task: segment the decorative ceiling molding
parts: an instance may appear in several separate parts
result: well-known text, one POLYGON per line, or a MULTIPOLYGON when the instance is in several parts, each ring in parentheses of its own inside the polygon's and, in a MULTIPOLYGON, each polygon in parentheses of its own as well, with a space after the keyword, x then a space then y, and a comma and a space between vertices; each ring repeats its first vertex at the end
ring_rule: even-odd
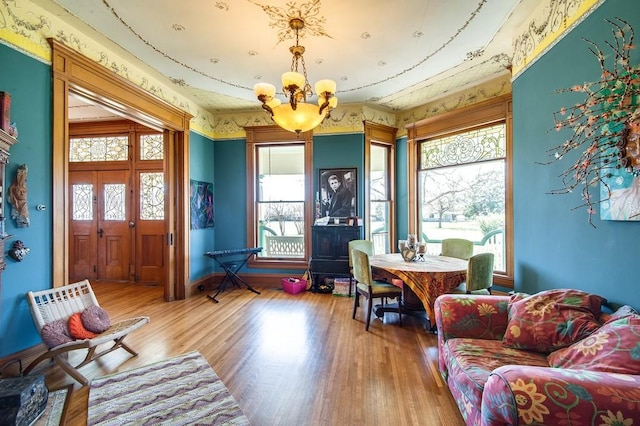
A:
MULTIPOLYGON (((153 61, 135 62, 141 58, 115 44, 123 40, 109 38, 81 20, 80 16, 71 20, 64 19, 70 12, 59 5, 66 4, 71 10, 77 5, 66 0, 0 0, 0 41, 37 57, 47 64, 51 61, 47 37, 54 38, 147 91, 193 115, 191 129, 210 138, 228 138, 244 125, 272 125, 255 101, 217 90, 214 80, 253 93, 248 84, 222 74, 222 68, 236 57, 215 47, 199 62, 192 61, 188 55, 182 56, 151 34, 143 21, 134 19, 141 14, 130 13, 123 0, 86 0, 86 10, 93 10, 101 22, 113 21, 110 28, 140 47, 161 62, 171 62, 169 75, 162 75, 159 69, 152 68, 153 61), (199 71, 199 83, 194 83, 192 75, 180 70, 199 71)), ((456 4, 465 9, 456 15, 448 2, 411 2, 413 16, 418 6, 425 17, 448 13, 456 18, 439 39, 434 39, 421 20, 413 22, 419 26, 393 31, 401 36, 395 46, 423 46, 405 59, 391 55, 399 49, 376 51, 363 80, 347 72, 338 76, 339 94, 363 89, 367 98, 341 103, 326 123, 317 129, 318 134, 361 131, 363 119, 403 129, 404 124, 427 116, 436 110, 447 110, 483 99, 487 93, 502 93, 511 86, 503 81, 511 64, 511 42, 516 26, 512 24, 496 35, 502 43, 495 46, 485 40, 458 52, 461 61, 453 68, 444 66, 426 80, 407 83, 416 72, 465 41, 465 35, 475 34, 488 17, 506 11, 502 0, 457 0, 456 4), (504 82, 498 87, 491 87, 496 78, 504 82)), ((218 1, 206 3, 208 14, 214 14, 214 21, 222 24, 241 14, 256 23, 263 17, 272 28, 284 27, 276 39, 275 30, 270 38, 265 36, 267 47, 287 40, 288 20, 291 14, 304 15, 307 37, 323 37, 322 45, 346 39, 350 20, 334 12, 338 6, 317 0, 296 1, 246 0, 238 3, 218 1)), ((365 25, 354 26, 356 41, 346 47, 360 46, 359 52, 381 43, 380 19, 389 18, 390 8, 384 16, 362 11, 365 25)), ((194 30, 193 14, 159 14, 168 33, 177 46, 194 30)), ((547 9, 572 13, 587 3, 593 4, 598 0, 546 0, 547 9)), ((518 22, 529 22, 536 28, 540 17, 529 18, 536 4, 532 1, 517 4, 509 1, 518 22)), ((260 64, 264 62, 264 46, 248 45, 238 63, 244 60, 243 70, 253 69, 246 60, 254 52, 260 64)), ((325 67, 335 58, 315 57, 314 62, 325 67)), ((551 21, 552 11, 546 11, 544 22, 551 21)), ((261 75, 268 70, 259 68, 261 75)))
POLYGON ((513 50, 512 71, 514 80, 549 49, 583 20, 606 0, 546 0, 536 11, 524 30, 515 40, 513 50))
MULTIPOLYGON (((314 134, 322 135, 364 132, 363 120, 392 127, 398 127, 398 137, 406 136, 406 126, 422 119, 444 113, 503 95, 511 93, 511 81, 509 75, 504 75, 497 78, 421 106, 399 114, 395 114, 375 109, 365 105, 349 105, 343 106, 332 113, 331 117, 314 130, 314 134)), ((253 126, 274 125, 270 118, 259 111, 257 112, 245 112, 222 114, 216 115, 213 127, 213 136, 215 140, 230 139, 240 139, 244 137, 244 127, 253 126)))
POLYGON ((181 109, 194 117, 191 129, 207 136, 213 137, 212 128, 213 116, 207 111, 180 95, 167 85, 155 79, 147 72, 139 69, 98 42, 56 17, 54 13, 42 10, 31 2, 20 2, 20 4, 7 0, 0 0, 0 21, 6 24, 0 28, 0 38, 5 44, 16 47, 20 50, 45 63, 51 64, 51 50, 47 38, 55 39, 95 62, 105 67, 144 90, 154 95, 168 103, 181 109))
POLYGON ((431 117, 448 112, 480 102, 511 93, 511 81, 509 75, 504 75, 495 79, 439 99, 416 108, 398 114, 397 121, 398 132, 397 137, 405 136, 407 133, 406 126, 426 118, 431 117))

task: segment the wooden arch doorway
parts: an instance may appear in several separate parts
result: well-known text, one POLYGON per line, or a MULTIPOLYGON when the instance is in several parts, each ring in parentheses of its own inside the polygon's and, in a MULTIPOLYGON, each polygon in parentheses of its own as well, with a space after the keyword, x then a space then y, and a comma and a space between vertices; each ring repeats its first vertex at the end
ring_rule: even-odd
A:
POLYGON ((68 155, 68 106, 69 92, 72 91, 127 118, 165 132, 167 143, 164 167, 167 188, 165 196, 167 206, 165 220, 167 243, 165 254, 167 269, 164 285, 164 297, 167 301, 185 298, 185 288, 188 283, 188 266, 189 228, 188 222, 189 192, 189 122, 192 116, 155 97, 103 67, 53 39, 48 39, 52 49, 52 78, 53 126, 52 130, 53 182, 53 239, 52 243, 53 281, 56 286, 69 283, 69 246, 68 241, 69 229, 68 188, 69 180, 67 161, 68 155))

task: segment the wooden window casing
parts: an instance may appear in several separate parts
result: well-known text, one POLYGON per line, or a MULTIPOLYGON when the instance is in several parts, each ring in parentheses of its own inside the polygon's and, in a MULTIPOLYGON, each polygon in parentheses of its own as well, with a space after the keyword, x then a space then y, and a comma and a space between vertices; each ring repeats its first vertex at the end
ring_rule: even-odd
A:
POLYGON ((365 235, 367 239, 372 239, 372 234, 371 217, 371 213, 370 208, 372 201, 370 184, 371 180, 371 146, 374 145, 386 148, 387 152, 386 165, 386 181, 387 185, 386 204, 388 211, 387 242, 386 253, 390 253, 394 251, 396 236, 396 206, 395 202, 396 172, 395 168, 396 154, 396 140, 397 128, 382 125, 368 122, 364 122, 365 136, 365 149, 364 182, 365 206, 364 213, 365 235))
POLYGON ((259 247, 259 237, 257 203, 257 151, 260 146, 268 146, 289 145, 293 143, 304 144, 305 156, 305 184, 304 229, 305 253, 303 258, 262 258, 254 255, 248 262, 249 266, 255 268, 294 269, 307 269, 311 250, 311 227, 315 216, 315 209, 313 193, 313 132, 303 132, 298 135, 276 126, 260 126, 256 127, 245 127, 246 137, 247 201, 247 238, 246 247, 259 247))
POLYGON ((406 126, 408 133, 407 145, 409 177, 408 181, 409 209, 409 232, 416 233, 419 228, 418 181, 420 154, 420 144, 422 140, 436 138, 495 123, 504 122, 506 127, 506 159, 505 182, 505 240, 506 274, 494 274, 494 283, 507 288, 513 288, 514 267, 513 248, 513 188, 512 184, 513 150, 512 135, 513 123, 511 94, 494 98, 494 99, 424 119, 406 126))

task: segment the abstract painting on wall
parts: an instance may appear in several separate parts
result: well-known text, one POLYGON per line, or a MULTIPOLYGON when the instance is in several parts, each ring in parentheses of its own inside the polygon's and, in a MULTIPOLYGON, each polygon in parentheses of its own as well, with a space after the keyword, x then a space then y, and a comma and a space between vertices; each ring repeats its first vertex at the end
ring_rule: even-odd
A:
POLYGON ((621 162, 621 167, 614 168, 601 172, 600 196, 603 201, 600 205, 600 215, 603 220, 640 221, 640 122, 626 123, 626 129, 622 131, 619 141, 616 147, 617 151, 612 153, 621 162))
POLYGON ((190 180, 190 190, 191 230, 195 229, 214 228, 214 215, 213 192, 213 183, 203 182, 194 180, 190 180))

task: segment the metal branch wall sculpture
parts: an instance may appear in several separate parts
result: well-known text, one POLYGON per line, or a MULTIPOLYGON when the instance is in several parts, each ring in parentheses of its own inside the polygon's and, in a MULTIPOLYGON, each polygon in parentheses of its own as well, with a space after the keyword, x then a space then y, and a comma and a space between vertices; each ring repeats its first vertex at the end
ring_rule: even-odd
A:
POLYGON ((615 21, 606 20, 613 26, 614 42, 604 41, 613 54, 605 54, 594 42, 584 39, 590 45, 589 49, 598 60, 602 70, 600 80, 557 91, 561 93, 572 92, 585 93, 585 101, 574 106, 561 109, 554 113, 555 130, 572 129, 571 138, 550 151, 553 158, 548 164, 562 160, 566 154, 582 151, 576 160, 560 176, 564 187, 549 192, 553 194, 567 194, 580 187, 583 203, 573 209, 586 207, 588 214, 588 223, 595 227, 592 220, 597 205, 607 204, 607 208, 613 208, 610 204, 616 201, 625 205, 615 209, 625 212, 613 214, 611 219, 640 220, 640 197, 627 197, 621 202, 612 191, 612 181, 623 179, 637 181, 640 174, 640 147, 637 142, 640 129, 640 65, 630 65, 630 51, 633 47, 634 31, 626 21, 616 17, 615 21), (596 192, 593 188, 599 185, 601 189, 596 192))

